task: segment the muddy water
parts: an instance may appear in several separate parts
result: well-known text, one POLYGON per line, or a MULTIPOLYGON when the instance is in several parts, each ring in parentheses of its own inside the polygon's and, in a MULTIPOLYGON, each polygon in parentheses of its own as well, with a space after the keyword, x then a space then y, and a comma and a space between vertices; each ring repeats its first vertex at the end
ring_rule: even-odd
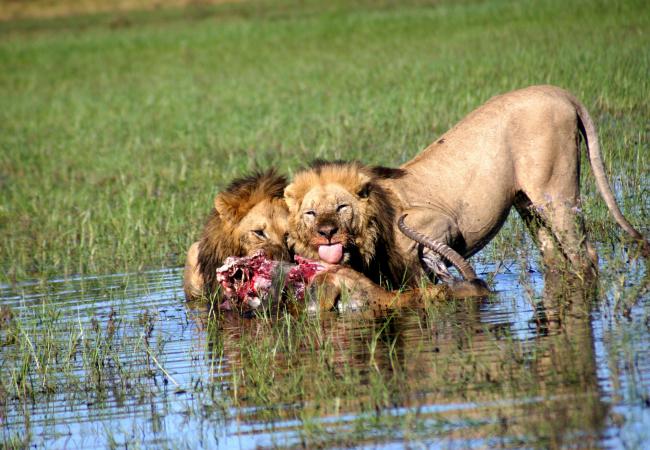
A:
MULTIPOLYGON (((543 280, 539 272, 499 271, 494 281, 498 294, 483 302, 458 301, 421 311, 407 311, 381 316, 360 313, 324 314, 319 317, 248 319, 233 316, 213 317, 206 305, 186 305, 182 300, 179 270, 165 270, 138 276, 122 275, 0 287, 0 302, 5 312, 0 324, 0 420, 4 445, 20 447, 75 448, 139 446, 172 448, 285 446, 450 447, 570 447, 650 448, 650 296, 632 289, 645 268, 633 265, 629 269, 634 276, 618 284, 614 275, 594 298, 555 279, 543 280)), ((478 270, 490 274, 495 267, 483 266, 478 270)))

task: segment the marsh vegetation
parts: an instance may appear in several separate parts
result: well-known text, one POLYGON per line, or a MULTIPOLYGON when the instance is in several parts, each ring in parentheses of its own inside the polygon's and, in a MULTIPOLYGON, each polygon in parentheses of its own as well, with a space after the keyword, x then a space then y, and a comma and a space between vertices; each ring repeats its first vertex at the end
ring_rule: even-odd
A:
POLYGON ((472 261, 498 292, 484 302, 462 301, 380 315, 367 313, 282 315, 251 320, 211 310, 209 305, 183 303, 180 270, 186 248, 197 238, 215 193, 235 176, 255 167, 275 166, 289 173, 315 157, 353 159, 393 166, 409 159, 471 110, 495 94, 531 84, 550 83, 570 89, 586 104, 597 124, 609 175, 625 215, 647 236, 649 219, 650 16, 647 2, 531 1, 456 2, 415 0, 407 2, 253 2, 140 12, 0 22, 0 418, 3 447, 230 446, 379 446, 405 443, 414 447, 647 447, 650 442, 650 301, 647 263, 637 259, 598 197, 586 164, 582 173, 583 211, 590 235, 599 247, 601 276, 596 293, 584 292, 566 280, 542 277, 536 252, 517 217, 472 261))

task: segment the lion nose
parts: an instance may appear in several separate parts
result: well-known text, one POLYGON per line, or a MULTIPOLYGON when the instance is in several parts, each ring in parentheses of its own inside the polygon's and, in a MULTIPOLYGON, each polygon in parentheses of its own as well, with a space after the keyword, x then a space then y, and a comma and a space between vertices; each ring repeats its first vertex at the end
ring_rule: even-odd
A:
POLYGON ((335 235, 338 230, 338 227, 334 225, 324 225, 318 228, 318 234, 328 239, 330 239, 335 235))

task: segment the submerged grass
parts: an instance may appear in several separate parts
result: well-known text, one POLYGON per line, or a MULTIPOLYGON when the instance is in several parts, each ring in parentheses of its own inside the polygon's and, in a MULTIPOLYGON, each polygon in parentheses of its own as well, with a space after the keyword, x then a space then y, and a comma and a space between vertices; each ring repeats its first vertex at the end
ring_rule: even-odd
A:
MULTIPOLYGON (((84 421, 153 404, 163 418, 179 413, 190 428, 179 436, 171 426, 140 435, 109 427, 89 442, 149 446, 149 438, 173 446, 195 439, 195 432, 232 433, 232 424, 238 424, 241 435, 254 434, 247 444, 318 447, 389 443, 474 442, 484 445, 557 447, 571 444, 577 435, 590 446, 598 446, 609 408, 597 375, 609 361, 597 361, 591 318, 594 305, 604 312, 616 302, 605 299, 603 304, 580 301, 571 285, 551 281, 547 284, 561 291, 542 295, 531 286, 535 309, 528 322, 513 324, 513 313, 489 312, 495 299, 478 302, 472 300, 433 304, 424 310, 406 310, 380 315, 371 312, 340 314, 283 314, 249 319, 218 311, 203 303, 182 305, 172 296, 163 301, 147 301, 149 287, 143 292, 122 291, 119 287, 103 296, 104 288, 88 294, 101 299, 94 313, 92 308, 80 313, 74 294, 63 304, 55 291, 43 293, 39 302, 10 314, 0 330, 0 420, 10 420, 2 438, 6 446, 22 446, 12 433, 18 419, 29 432, 32 420, 43 423, 42 405, 52 410, 52 429, 70 419, 56 415, 61 405, 84 421), (169 310, 176 307, 185 312, 170 319, 169 310), (144 301, 152 304, 150 309, 135 307, 144 301)), ((632 316, 634 327, 612 346, 612 364, 622 364, 620 372, 632 371, 626 389, 630 404, 642 405, 645 367, 637 359, 645 338, 641 331, 646 319, 636 311, 632 316)), ((631 295, 629 284, 607 282, 610 300, 631 295)), ((25 443, 51 442, 29 435, 25 443)), ((21 303, 30 304, 34 300, 25 295, 21 303)))
MULTIPOLYGON (((360 315, 284 316, 279 320, 259 320, 252 323, 239 318, 221 318, 213 322, 210 339, 215 341, 213 358, 228 360, 232 383, 227 392, 230 404, 239 407, 241 421, 270 424, 294 423, 294 433, 278 435, 288 441, 277 445, 299 442, 306 446, 334 446, 407 439, 421 440, 423 436, 447 436, 456 425, 477 436, 507 435, 502 426, 549 446, 568 429, 589 430, 602 422, 605 409, 598 401, 590 322, 571 318, 563 313, 555 318, 565 323, 542 342, 530 342, 512 337, 507 324, 491 327, 480 322, 479 305, 469 301, 452 304, 437 304, 420 313, 400 312, 386 316, 360 315), (472 413, 466 415, 453 404, 471 403, 489 408, 508 398, 500 412, 509 423, 478 421, 472 426, 472 413), (580 409, 574 411, 550 402, 539 402, 534 398, 581 396, 594 414, 585 417, 580 409), (557 430, 555 422, 547 428, 539 427, 538 418, 550 411, 566 414, 562 430, 557 430), (528 410, 529 418, 520 417, 520 406, 528 410), (427 411, 426 405, 440 404, 439 410, 427 411), (523 399, 523 405, 511 404, 510 399, 523 399), (404 336, 405 332, 419 334, 420 338, 404 336)), ((216 414, 222 414, 223 406, 219 404, 216 414)))
MULTIPOLYGON (((324 6, 317 2, 272 4, 253 2, 209 8, 204 20, 191 20, 182 11, 131 15, 129 27, 112 28, 90 16, 34 22, 36 29, 20 27, 24 22, 0 23, 0 262, 5 282, 37 276, 125 272, 182 263, 183 254, 198 232, 216 191, 234 177, 257 166, 274 165, 288 173, 315 157, 356 159, 393 166, 407 160, 476 106, 497 93, 536 83, 552 83, 571 89, 589 108, 599 126, 606 164, 620 193, 623 208, 637 225, 648 224, 648 110, 650 58, 647 51, 648 6, 643 2, 558 1, 502 2, 407 2, 397 7, 390 3, 342 2, 324 6), (155 22, 156 14, 175 20, 155 22)), ((619 234, 595 193, 590 176, 585 176, 585 209, 588 225, 600 241, 617 242, 619 234)))

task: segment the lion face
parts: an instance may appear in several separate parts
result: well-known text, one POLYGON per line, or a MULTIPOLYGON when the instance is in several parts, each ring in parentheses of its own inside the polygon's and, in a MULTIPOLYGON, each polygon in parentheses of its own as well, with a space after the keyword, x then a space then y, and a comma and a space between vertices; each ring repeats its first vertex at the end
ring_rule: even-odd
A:
POLYGON ((264 251, 270 259, 288 260, 290 256, 286 241, 288 226, 287 216, 288 210, 282 195, 287 182, 285 178, 272 170, 259 172, 235 180, 222 192, 215 197, 213 210, 205 225, 198 248, 197 265, 209 293, 217 288, 216 270, 228 256, 248 256, 260 250, 264 251))
POLYGON ((233 225, 233 232, 241 247, 241 254, 249 256, 262 249, 269 258, 279 260, 289 260, 287 243, 288 223, 288 212, 285 202, 281 199, 265 199, 256 204, 239 222, 233 225))
POLYGON ((331 183, 317 184, 307 191, 298 203, 293 203, 294 207, 291 212, 291 243, 296 246, 296 251, 308 257, 320 259, 331 264, 337 264, 349 261, 350 253, 356 246, 356 238, 367 225, 363 219, 367 214, 367 199, 349 190, 349 187, 333 182, 331 183))
MULTIPOLYGON (((292 183, 285 188, 284 195, 289 211, 289 243, 294 249, 296 253, 314 259, 318 258, 330 264, 346 264, 367 267, 376 254, 375 247, 378 241, 390 237, 389 225, 392 221, 392 209, 387 199, 388 195, 377 182, 392 169, 370 168, 355 162, 349 163, 336 162, 328 163, 318 161, 310 168, 296 175, 292 183)), ((395 176, 401 172, 395 171, 395 176)))

